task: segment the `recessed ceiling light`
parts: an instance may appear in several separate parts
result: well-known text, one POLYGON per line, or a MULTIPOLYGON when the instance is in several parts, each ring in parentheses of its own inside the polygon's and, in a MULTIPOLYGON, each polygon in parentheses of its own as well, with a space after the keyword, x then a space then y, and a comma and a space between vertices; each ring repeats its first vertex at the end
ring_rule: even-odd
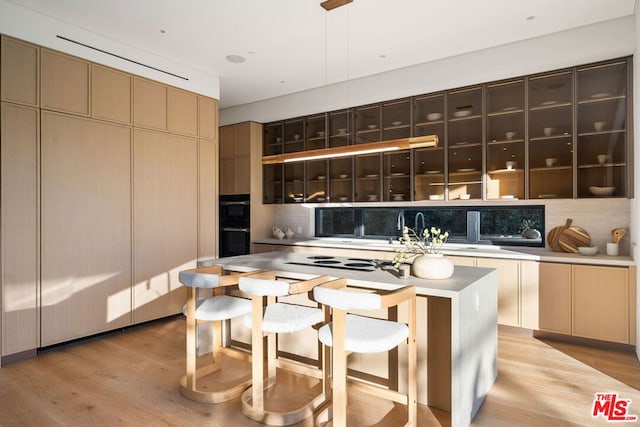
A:
POLYGON ((283 80, 281 80, 280 83, 283 84, 286 82, 283 80))
POLYGON ((528 17, 527 15, 526 20, 529 20, 530 21, 535 19, 535 16, 531 15, 529 16, 528 17))
POLYGON ((384 57, 385 59, 387 55, 385 54, 380 54, 379 57, 380 58, 384 59, 384 57))
POLYGON ((165 34, 166 34, 166 30, 162 29, 160 29, 160 33, 165 34))
POLYGON ((241 63, 245 62, 245 58, 239 55, 228 55, 224 58, 229 62, 234 63, 241 63))
POLYGON ((256 53, 253 51, 248 51, 249 56, 250 55, 254 55, 256 53))

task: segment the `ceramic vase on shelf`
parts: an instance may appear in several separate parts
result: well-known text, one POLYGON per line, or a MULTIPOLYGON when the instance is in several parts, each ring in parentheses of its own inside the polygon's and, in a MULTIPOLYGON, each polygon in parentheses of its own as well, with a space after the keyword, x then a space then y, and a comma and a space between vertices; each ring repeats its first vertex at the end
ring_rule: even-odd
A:
POLYGON ((451 277, 454 271, 454 263, 442 254, 438 253, 439 254, 426 254, 418 256, 414 259, 411 270, 413 275, 420 278, 431 279, 445 279, 451 277))

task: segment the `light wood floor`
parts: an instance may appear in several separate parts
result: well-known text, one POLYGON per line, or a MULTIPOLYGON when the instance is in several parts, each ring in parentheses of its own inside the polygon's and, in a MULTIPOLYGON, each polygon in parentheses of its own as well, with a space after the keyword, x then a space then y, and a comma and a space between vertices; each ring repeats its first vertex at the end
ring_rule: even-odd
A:
MULTIPOLYGON (((178 381, 184 370, 184 319, 178 317, 46 351, 37 357, 0 367, 0 426, 258 426, 241 415, 239 400, 216 405, 198 404, 182 397, 178 390, 178 381)), ((534 338, 502 330, 499 335, 499 377, 472 425, 486 427, 513 426, 588 426, 611 425, 601 418, 590 417, 595 392, 618 392, 621 397, 632 400, 630 412, 640 416, 640 365, 632 352, 607 350, 534 338)), ((349 425, 397 426, 405 422, 403 408, 365 396, 350 395, 349 408, 356 414, 350 418, 349 425)), ((427 407, 419 407, 419 426, 447 425, 446 417, 440 412, 433 412, 427 407)), ((283 382, 284 386, 307 390, 313 383, 292 376, 283 382)), ((237 375, 243 374, 244 366, 234 370, 237 375)), ((312 422, 308 421, 300 425, 311 426, 312 422)))

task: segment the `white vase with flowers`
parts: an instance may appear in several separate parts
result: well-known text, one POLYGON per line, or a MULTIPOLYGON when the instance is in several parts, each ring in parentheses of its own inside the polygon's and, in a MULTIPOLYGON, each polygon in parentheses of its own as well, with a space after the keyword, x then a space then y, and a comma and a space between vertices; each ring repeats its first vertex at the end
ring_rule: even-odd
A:
POLYGON ((395 250, 397 253, 393 259, 394 267, 398 268, 407 261, 414 259, 411 268, 411 272, 414 276, 427 279, 445 279, 451 277, 454 271, 454 265, 442 252, 443 246, 449 236, 448 232, 441 233, 441 229, 434 227, 426 228, 420 236, 412 229, 408 227, 404 227, 402 237, 399 239, 403 246, 395 250))

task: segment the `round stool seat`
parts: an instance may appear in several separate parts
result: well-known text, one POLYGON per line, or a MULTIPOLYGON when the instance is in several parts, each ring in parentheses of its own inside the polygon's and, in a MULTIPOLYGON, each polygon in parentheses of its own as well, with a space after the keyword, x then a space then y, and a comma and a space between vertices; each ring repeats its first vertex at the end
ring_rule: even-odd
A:
MULTIPOLYGON (((267 333, 287 333, 299 331, 312 326, 323 321, 323 315, 321 309, 317 308, 286 303, 275 303, 267 306, 264 311, 262 330, 267 333)), ((246 327, 252 328, 252 317, 250 313, 244 316, 243 322, 246 327)))
MULTIPOLYGON (((345 350, 349 352, 362 353, 370 353, 385 352, 394 348, 408 338, 409 334, 409 329, 407 325, 402 323, 350 314, 346 315, 345 350)), ((328 346, 333 346, 332 324, 323 325, 319 330, 318 337, 321 342, 328 346)))
MULTIPOLYGON (((195 319, 205 321, 217 321, 230 319, 250 313, 252 308, 251 301, 243 298, 236 297, 225 295, 219 295, 200 300, 196 304, 195 319)), ((183 308, 183 314, 186 315, 186 304, 183 308)))

